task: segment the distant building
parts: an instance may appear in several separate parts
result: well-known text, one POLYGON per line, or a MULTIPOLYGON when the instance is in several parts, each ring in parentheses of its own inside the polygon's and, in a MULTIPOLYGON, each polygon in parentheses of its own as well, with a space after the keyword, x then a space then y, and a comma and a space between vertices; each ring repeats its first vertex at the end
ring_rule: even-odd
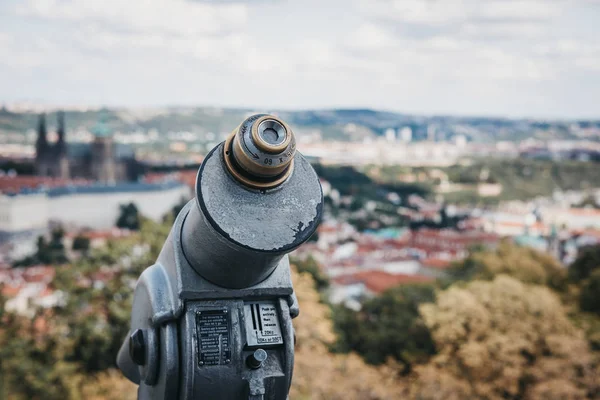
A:
POLYGON ((559 226, 564 226, 570 229, 577 229, 581 230, 588 229, 600 229, 600 210, 592 208, 576 208, 544 207, 541 211, 545 220, 552 221, 559 226))
POLYGON ((427 140, 431 142, 435 142, 436 140, 436 127, 432 125, 428 125, 427 128, 427 140))
POLYGON ((413 232, 410 241, 409 247, 419 251, 421 254, 422 258, 458 259, 466 257, 470 248, 476 245, 481 245, 488 248, 495 248, 500 239, 496 234, 474 231, 464 231, 464 232, 448 229, 437 230, 429 229, 420 229, 413 232))
POLYGON ((6 310, 30 317, 34 316, 36 307, 48 308, 58 304, 64 301, 64 295, 59 291, 52 291, 50 285, 55 276, 56 268, 52 266, 45 266, 41 265, 27 268, 15 268, 4 270, 0 270, 0 278, 1 294, 8 299, 5 306, 6 310))
POLYGON ((447 259, 433 258, 429 258, 421 261, 419 269, 417 275, 424 276, 439 278, 445 276, 446 271, 451 267, 451 261, 447 259))
POLYGON ((390 128, 385 131, 385 137, 388 142, 395 142, 396 140, 396 132, 394 129, 390 128))
POLYGON ((412 141, 413 133, 413 132, 411 128, 407 126, 408 127, 403 127, 399 132, 399 137, 402 142, 408 143, 412 141))
POLYGON ((332 279, 332 283, 329 295, 329 300, 334 304, 342 304, 349 308, 356 310, 360 310, 362 300, 380 294, 389 289, 401 285, 432 282, 435 278, 427 276, 397 274, 393 274, 382 271, 374 270, 369 271, 363 271, 336 277, 332 279))
POLYGON ((479 196, 484 197, 495 197, 499 196, 502 192, 503 191, 503 187, 501 184, 497 183, 479 183, 477 186, 477 192, 479 196))
POLYGON ((462 135, 458 135, 454 137, 454 141, 455 145, 461 148, 464 148, 467 144, 467 140, 466 136, 462 135))
POLYGON ((110 184, 117 182, 134 180, 140 170, 131 147, 114 142, 111 131, 104 121, 100 121, 91 131, 95 136, 93 143, 79 143, 67 144, 66 137, 64 113, 58 113, 57 142, 52 144, 48 141, 45 114, 41 114, 39 118, 36 146, 35 165, 35 171, 38 176, 66 179, 83 178, 110 184))

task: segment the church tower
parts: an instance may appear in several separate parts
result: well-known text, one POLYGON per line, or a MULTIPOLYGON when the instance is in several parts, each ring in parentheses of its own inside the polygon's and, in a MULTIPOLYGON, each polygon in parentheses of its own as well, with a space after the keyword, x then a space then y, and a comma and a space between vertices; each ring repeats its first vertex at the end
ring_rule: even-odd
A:
POLYGON ((67 151, 67 145, 65 139, 65 132, 64 115, 62 112, 58 114, 58 129, 57 127, 58 141, 53 144, 48 142, 47 134, 46 117, 44 113, 40 114, 38 124, 36 147, 35 169, 37 176, 53 177, 65 179, 70 179, 69 167, 69 163, 67 151))
POLYGON ((112 136, 112 132, 105 121, 106 117, 102 116, 92 131, 95 137, 92 144, 91 159, 91 168, 92 178, 100 182, 107 184, 114 184, 117 180, 117 170, 115 158, 115 147, 112 136))
POLYGON ((35 169, 36 175, 43 176, 49 176, 50 172, 48 162, 51 157, 50 150, 51 150, 47 140, 46 117, 44 113, 39 115, 38 120, 37 136, 36 145, 35 169))
POLYGON ((70 179, 70 169, 68 157, 68 151, 66 142, 65 137, 65 129, 64 112, 58 112, 57 118, 58 126, 57 130, 58 140, 54 147, 55 154, 58 163, 57 168, 57 176, 63 179, 70 179))

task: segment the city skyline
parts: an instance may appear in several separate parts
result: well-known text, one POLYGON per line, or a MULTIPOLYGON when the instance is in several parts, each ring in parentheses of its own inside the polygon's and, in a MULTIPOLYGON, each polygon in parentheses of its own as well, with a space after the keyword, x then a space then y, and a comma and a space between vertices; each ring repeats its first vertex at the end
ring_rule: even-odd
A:
POLYGON ((31 0, 0 3, 0 92, 0 103, 32 101, 50 105, 79 105, 121 107, 200 106, 282 109, 371 108, 423 115, 491 116, 560 119, 600 119, 594 100, 600 93, 600 28, 594 23, 600 16, 600 2, 594 0, 510 1, 484 0, 396 1, 306 2, 301 5, 289 1, 269 0, 241 2, 137 0, 128 2, 87 0, 83 1, 31 0))

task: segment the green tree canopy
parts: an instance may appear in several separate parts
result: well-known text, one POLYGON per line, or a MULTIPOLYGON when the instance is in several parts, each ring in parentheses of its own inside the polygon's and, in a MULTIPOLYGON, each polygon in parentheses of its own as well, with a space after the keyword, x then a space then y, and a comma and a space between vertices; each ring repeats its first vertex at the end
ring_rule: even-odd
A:
POLYGON ((79 251, 88 251, 90 248, 90 240, 89 238, 82 235, 77 235, 73 240, 72 246, 72 250, 79 251))
POLYGON ((389 290, 380 295, 364 302, 361 310, 357 312, 341 307, 335 308, 334 319, 339 339, 335 347, 339 351, 355 351, 363 356, 367 362, 375 364, 384 363, 389 357, 393 357, 404 365, 404 372, 408 372, 413 362, 422 362, 435 352, 435 347, 428 329, 424 324, 419 314, 419 306, 424 303, 435 301, 435 289, 432 285, 420 284, 418 285, 404 285, 389 290))
POLYGON ((134 230, 140 230, 140 215, 137 206, 133 203, 127 203, 129 204, 120 205, 120 214, 116 222, 116 226, 119 228, 134 230))
POLYGON ((64 236, 64 230, 61 228, 56 228, 51 231, 51 236, 48 242, 44 236, 39 236, 36 243, 36 253, 14 263, 15 267, 29 266, 37 264, 59 265, 69 262, 63 242, 64 236))
POLYGON ((580 300, 580 306, 583 311, 592 312, 600 315, 600 268, 591 273, 590 277, 586 280, 581 289, 580 300))
POLYGON ((587 246, 580 249, 577 258, 571 265, 569 269, 569 277, 572 281, 577 282, 588 278, 594 270, 600 269, 600 245, 596 245, 594 246, 587 246))

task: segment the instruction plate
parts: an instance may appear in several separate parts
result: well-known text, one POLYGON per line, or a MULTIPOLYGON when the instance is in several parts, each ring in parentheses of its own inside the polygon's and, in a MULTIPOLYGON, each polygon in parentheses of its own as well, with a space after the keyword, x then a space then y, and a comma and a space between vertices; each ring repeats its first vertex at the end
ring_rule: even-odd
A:
POLYGON ((245 321, 247 346, 267 346, 283 344, 283 339, 281 331, 277 308, 273 302, 262 301, 245 303, 244 307, 245 313, 245 321))
POLYGON ((220 365, 229 363, 231 358, 230 327, 228 311, 223 308, 218 310, 204 310, 196 312, 196 317, 199 357, 198 362, 200 366, 220 365))

